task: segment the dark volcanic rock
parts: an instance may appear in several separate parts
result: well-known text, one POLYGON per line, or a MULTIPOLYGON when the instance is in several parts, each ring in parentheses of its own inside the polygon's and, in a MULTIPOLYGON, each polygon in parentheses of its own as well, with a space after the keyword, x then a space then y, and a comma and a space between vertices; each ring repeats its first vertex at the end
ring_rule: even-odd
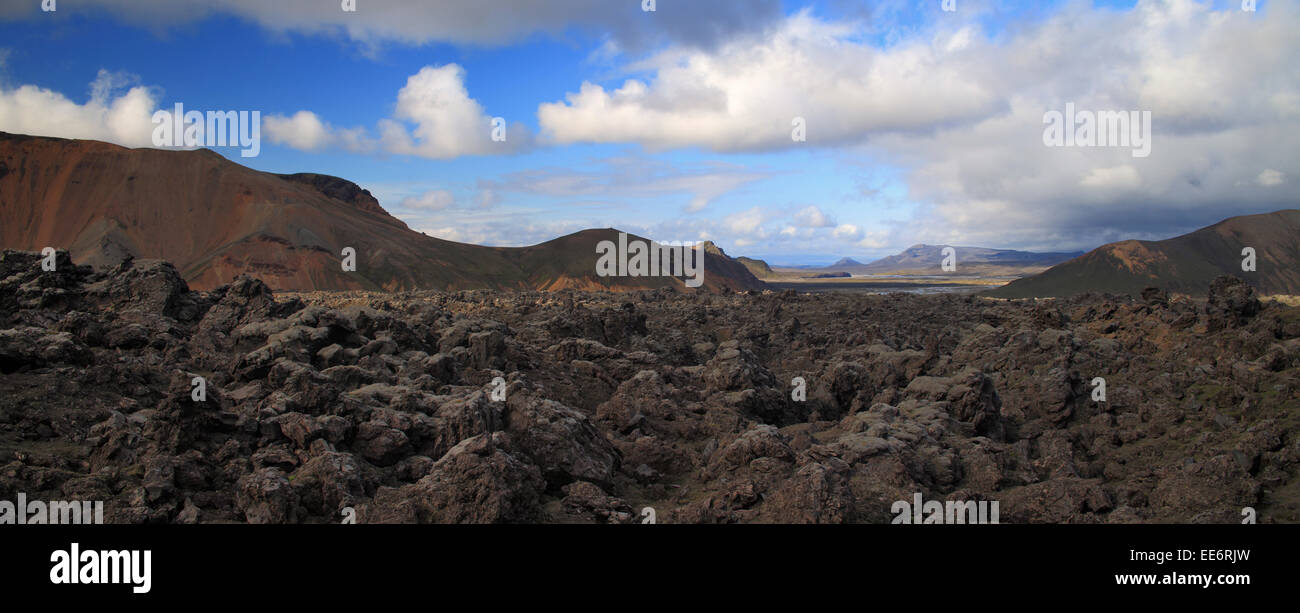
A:
POLYGON ((1239 327, 1260 310, 1260 303, 1253 288, 1239 278, 1228 276, 1219 276, 1211 283, 1208 295, 1206 309, 1210 331, 1233 327, 1239 327))
POLYGON ((37 254, 4 251, 0 264, 0 491, 50 499, 104 499, 109 522, 336 523, 353 511, 360 522, 480 523, 541 522, 639 523, 649 507, 660 522, 890 522, 895 500, 998 501, 1003 522, 1239 522, 1242 507, 1254 507, 1263 522, 1300 522, 1295 480, 1300 472, 1300 309, 1261 299, 1235 277, 1217 278, 1202 301, 1156 290, 1136 298, 1096 295, 1030 303, 964 296, 743 294, 532 292, 322 293, 278 298, 260 281, 246 276, 208 292, 192 292, 166 263, 131 261, 97 272, 56 253, 56 271, 43 271, 37 254))

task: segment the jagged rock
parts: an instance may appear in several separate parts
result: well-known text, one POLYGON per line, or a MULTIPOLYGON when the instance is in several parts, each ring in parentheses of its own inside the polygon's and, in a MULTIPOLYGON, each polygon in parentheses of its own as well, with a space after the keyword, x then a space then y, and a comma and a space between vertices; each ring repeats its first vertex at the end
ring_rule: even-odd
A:
POLYGON ((297 520, 296 510, 298 498, 284 472, 278 468, 263 468, 241 478, 236 485, 236 506, 249 523, 261 524, 293 522, 297 520))
POLYGON ((565 495, 561 503, 566 512, 591 519, 597 523, 635 523, 633 509, 627 502, 619 498, 610 496, 594 484, 582 480, 564 486, 563 491, 565 495))
POLYGON ((546 485, 538 469, 505 450, 509 443, 508 437, 502 433, 479 435, 461 442, 435 463, 427 475, 414 484, 395 489, 381 490, 362 514, 363 522, 412 521, 420 523, 517 523, 538 520, 540 496, 546 485))
POLYGON ((552 490, 576 480, 607 484, 612 483, 620 460, 618 451, 600 434, 585 415, 558 402, 517 394, 513 394, 510 399, 505 417, 506 429, 519 449, 530 457, 541 470, 552 490))
POLYGON ((357 426, 356 437, 354 446, 362 457, 378 465, 385 466, 390 465, 398 461, 407 449, 409 440, 406 434, 402 431, 378 422, 365 422, 357 426))
POLYGON ((306 462, 292 474, 292 486, 300 503, 309 513, 327 517, 338 517, 341 508, 354 505, 365 497, 366 491, 361 469, 351 454, 326 451, 306 462))
POLYGON ((10 373, 25 369, 45 367, 51 365, 68 365, 83 366, 93 363, 94 356, 84 344, 68 332, 50 333, 44 329, 29 327, 4 330, 0 330, 0 373, 10 373))
POLYGON ((160 260, 144 260, 126 259, 107 278, 86 288, 87 298, 96 305, 126 312, 138 312, 158 314, 184 321, 192 321, 200 315, 196 301, 190 294, 187 284, 171 264, 160 260))
POLYGON ((1259 312, 1261 306, 1253 288, 1239 278, 1224 275, 1216 278, 1210 285, 1206 308, 1209 331, 1238 327, 1245 324, 1247 320, 1259 312))

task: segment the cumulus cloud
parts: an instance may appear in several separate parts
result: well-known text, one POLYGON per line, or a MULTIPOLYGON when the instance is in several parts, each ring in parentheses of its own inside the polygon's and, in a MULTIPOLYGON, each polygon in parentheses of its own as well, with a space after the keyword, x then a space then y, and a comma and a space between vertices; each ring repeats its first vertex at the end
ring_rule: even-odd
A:
POLYGON ((449 159, 467 155, 483 155, 516 153, 532 146, 532 135, 521 123, 506 123, 504 119, 491 117, 477 100, 473 99, 464 85, 465 70, 456 63, 439 66, 427 66, 411 77, 397 94, 394 116, 379 120, 377 128, 378 136, 373 138, 364 128, 340 128, 327 123, 312 111, 300 110, 291 116, 271 115, 264 119, 266 133, 271 142, 306 151, 318 151, 329 148, 337 148, 356 153, 379 152, 436 159, 449 159))
MULTIPOLYGON (((359 127, 346 128, 333 125, 310 110, 300 110, 290 115, 273 113, 262 116, 262 132, 269 143, 309 152, 337 149, 355 153, 385 153, 439 159, 518 152, 532 146, 532 135, 520 124, 496 124, 477 101, 470 97, 464 85, 464 71, 458 64, 425 67, 410 77, 398 94, 393 117, 378 121, 378 137, 359 127)), ((13 89, 0 88, 0 130, 35 135, 102 140, 132 147, 152 147, 153 115, 158 103, 152 88, 135 85, 140 79, 132 75, 101 70, 89 87, 90 99, 82 105, 58 92, 27 84, 13 89)), ((497 201, 494 193, 480 195, 479 206, 490 207, 497 201)))
POLYGON ((852 224, 840 224, 835 227, 833 234, 836 238, 847 239, 856 239, 861 236, 861 230, 856 226, 852 224))
POLYGON ((765 234, 762 229, 762 225, 767 219, 767 213, 760 207, 754 207, 747 210, 727 216, 723 221, 725 228, 735 234, 762 238, 765 234))
POLYGON ((1281 185, 1285 179, 1285 174, 1273 169, 1266 169, 1259 174, 1256 178, 1256 183, 1265 187, 1271 187, 1281 185))
POLYGON ((818 207, 813 204, 802 209, 794 215, 793 221, 796 226, 807 228, 817 228, 832 227, 836 225, 835 221, 818 207))
POLYGON ((360 153, 369 152, 375 150, 375 144, 365 133, 364 129, 354 128, 350 129, 338 128, 320 119, 315 113, 308 111, 299 111, 291 116, 272 114, 264 117, 262 130, 270 142, 305 151, 319 151, 329 148, 341 148, 348 151, 360 153))
POLYGON ((388 152, 439 159, 517 151, 528 146, 531 137, 521 124, 506 125, 503 121, 494 123, 494 118, 487 115, 482 106, 470 96, 464 85, 465 70, 455 63, 437 67, 427 66, 411 77, 398 93, 394 119, 382 120, 380 126, 382 147, 388 152))
POLYGON ((0 89, 0 131, 68 138, 100 140, 133 147, 151 146, 153 125, 151 119, 156 107, 155 95, 145 86, 127 87, 139 80, 130 75, 101 70, 90 86, 90 99, 82 105, 58 92, 32 85, 23 85, 13 89, 0 89))
POLYGON ((652 80, 629 79, 613 90, 586 81, 563 102, 543 103, 537 115, 545 137, 556 143, 634 141, 653 149, 701 145, 716 151, 743 151, 806 146, 792 138, 792 122, 799 117, 806 127, 807 144, 822 145, 857 142, 872 132, 932 130, 935 126, 972 121, 998 111, 1004 105, 998 91, 978 78, 990 69, 951 49, 948 40, 917 41, 885 51, 854 41, 855 29, 847 24, 823 21, 804 11, 785 20, 780 26, 762 35, 737 37, 716 50, 669 49, 635 66, 654 73, 652 80))

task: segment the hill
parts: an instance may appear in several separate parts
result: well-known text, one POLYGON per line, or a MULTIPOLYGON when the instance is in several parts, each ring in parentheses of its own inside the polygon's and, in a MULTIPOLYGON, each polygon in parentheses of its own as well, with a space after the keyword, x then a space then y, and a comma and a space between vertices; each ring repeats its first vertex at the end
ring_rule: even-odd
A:
POLYGON ((756 278, 763 279, 775 276, 775 272, 765 260, 751 258, 743 256, 739 256, 734 260, 744 265, 756 278))
POLYGON ((1291 209, 1264 214, 1233 217, 1194 232, 1161 241, 1128 240, 1105 245, 1035 276, 1018 280, 987 293, 995 297, 1010 298, 1067 296, 1088 292, 1139 295, 1145 287, 1154 287, 1195 296, 1204 295, 1210 282, 1221 274, 1241 278, 1262 294, 1300 294, 1300 210, 1291 209), (1247 246, 1256 251, 1256 272, 1242 271, 1242 251, 1247 246))

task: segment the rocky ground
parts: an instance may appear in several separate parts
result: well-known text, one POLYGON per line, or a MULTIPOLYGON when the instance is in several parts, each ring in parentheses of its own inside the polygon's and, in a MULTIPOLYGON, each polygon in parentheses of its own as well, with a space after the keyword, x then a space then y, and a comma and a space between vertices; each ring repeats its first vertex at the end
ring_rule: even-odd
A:
POLYGON ((104 500, 108 522, 338 522, 350 506, 360 522, 642 522, 641 509, 653 507, 658 523, 787 522, 891 522, 894 500, 999 500, 1001 522, 1240 522, 1242 507, 1255 507, 1261 522, 1300 522, 1300 308, 1256 300, 1248 286, 1226 277, 1215 281, 1205 302, 1148 292, 1142 300, 1095 295, 1055 301, 999 301, 972 296, 645 292, 637 294, 459 292, 313 294, 275 297, 260 281, 247 277, 210 292, 191 292, 170 264, 136 260, 100 274, 60 253, 56 272, 43 272, 37 254, 6 251, 0 257, 0 499, 104 500), (1096 376, 1106 380, 1106 402, 1091 399, 1096 376), (794 378, 806 380, 806 401, 792 399, 794 378), (205 378, 206 398, 194 400, 193 378, 205 378))

